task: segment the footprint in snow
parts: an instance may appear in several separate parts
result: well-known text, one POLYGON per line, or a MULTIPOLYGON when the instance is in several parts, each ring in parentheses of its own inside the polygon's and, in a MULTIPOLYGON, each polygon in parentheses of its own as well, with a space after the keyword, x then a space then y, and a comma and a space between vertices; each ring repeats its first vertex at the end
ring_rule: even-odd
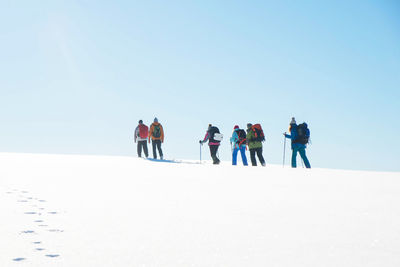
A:
POLYGON ((57 214, 57 212, 53 211, 52 212, 48 212, 48 214, 57 214))
POLYGON ((48 225, 43 224, 41 224, 37 226, 41 227, 48 227, 48 225))
POLYGON ((33 222, 40 223, 45 222, 42 220, 36 220, 33 222))
POLYGON ((46 249, 42 248, 37 248, 34 250, 38 251, 42 251, 46 249))
POLYGON ((58 257, 61 255, 57 254, 47 254, 46 257, 50 257, 53 258, 58 257))
POLYGON ((26 212, 23 214, 34 215, 32 214, 36 214, 38 213, 31 211, 33 212, 26 212))
POLYGON ((46 200, 37 200, 40 202, 46 202, 46 200))
POLYGON ((64 230, 56 229, 50 229, 47 231, 52 232, 64 232, 64 230))
POLYGON ((25 193, 23 194, 30 193, 27 191, 21 191, 21 193, 25 193))
POLYGON ((18 202, 28 202, 28 200, 18 200, 18 202))
POLYGON ((14 258, 13 261, 21 261, 25 260, 25 258, 14 258))
POLYGON ((36 232, 32 230, 27 230, 25 231, 21 231, 21 234, 32 234, 36 232))
POLYGON ((41 244, 43 242, 39 241, 35 241, 37 242, 33 242, 33 244, 41 244))

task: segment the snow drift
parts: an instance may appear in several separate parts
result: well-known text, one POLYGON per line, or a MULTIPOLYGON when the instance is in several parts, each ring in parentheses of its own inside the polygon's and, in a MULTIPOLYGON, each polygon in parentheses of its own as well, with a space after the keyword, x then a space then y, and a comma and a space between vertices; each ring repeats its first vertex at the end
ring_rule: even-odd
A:
POLYGON ((392 173, 310 169, 312 170, 283 168, 279 166, 255 167, 231 166, 227 161, 216 167, 209 163, 197 164, 193 161, 160 162, 128 157, 41 155, 2 153, 0 157, 0 210, 1 214, 0 241, 0 266, 166 266, 170 267, 187 266, 297 266, 344 266, 359 267, 377 266, 394 267, 400 266, 400 173, 392 173))

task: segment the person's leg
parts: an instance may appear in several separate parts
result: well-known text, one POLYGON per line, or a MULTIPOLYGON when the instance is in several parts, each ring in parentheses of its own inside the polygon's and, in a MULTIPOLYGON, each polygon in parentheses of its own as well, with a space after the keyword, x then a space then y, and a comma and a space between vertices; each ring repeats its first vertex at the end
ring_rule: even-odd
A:
POLYGON ((161 147, 161 140, 157 140, 157 148, 159 153, 160 159, 163 159, 163 153, 161 147))
POLYGON ((265 166, 265 161, 262 154, 262 146, 261 148, 257 148, 256 150, 257 156, 262 166, 265 166))
POLYGON ((250 149, 250 155, 252 166, 257 166, 257 163, 255 155, 256 153, 255 149, 250 149))
POLYGON ((238 148, 235 147, 233 150, 232 157, 232 165, 237 165, 237 160, 238 148))
POLYGON ((311 168, 308 158, 307 159, 305 148, 300 148, 299 151, 300 155, 303 160, 306 167, 307 168, 311 168))
POLYGON ((219 147, 218 145, 210 145, 210 148, 211 156, 213 160, 213 164, 219 164, 220 160, 216 157, 218 156, 216 155, 219 147))
POLYGON ((137 149, 138 157, 141 157, 142 147, 142 143, 143 142, 139 141, 137 143, 137 149))
POLYGON ((148 157, 148 152, 147 141, 143 141, 143 147, 144 153, 146 157, 147 159, 148 157))
POLYGON ((296 157, 297 159, 297 149, 298 148, 294 147, 292 149, 292 157, 291 162, 292 168, 296 168, 297 166, 296 157))
POLYGON ((219 147, 219 145, 216 145, 215 148, 215 154, 216 164, 219 164, 220 162, 219 157, 218 159, 217 154, 219 147))
POLYGON ((152 145, 153 157, 155 159, 157 159, 156 148, 156 140, 152 140, 151 143, 152 141, 152 145))
POLYGON ((214 164, 215 164, 216 160, 215 157, 216 159, 215 155, 216 153, 215 149, 215 146, 211 145, 209 145, 210 153, 212 159, 214 164))
POLYGON ((211 157, 213 161, 213 164, 217 163, 216 162, 216 155, 215 157, 216 153, 215 146, 213 145, 209 145, 211 157))
POLYGON ((242 161, 244 166, 248 166, 248 164, 246 155, 245 151, 246 153, 246 146, 241 146, 240 148, 241 158, 242 156, 242 161))

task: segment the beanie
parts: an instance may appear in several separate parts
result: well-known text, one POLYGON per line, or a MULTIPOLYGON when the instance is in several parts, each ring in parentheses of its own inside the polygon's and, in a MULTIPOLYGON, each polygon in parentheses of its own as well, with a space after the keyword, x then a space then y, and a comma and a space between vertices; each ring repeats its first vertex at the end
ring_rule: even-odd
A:
POLYGON ((234 126, 234 130, 237 129, 239 129, 239 127, 240 126, 236 125, 234 126))
POLYGON ((296 124, 295 118, 293 116, 292 119, 290 123, 291 124, 296 124))
POLYGON ((154 119, 154 122, 158 122, 158 120, 156 116, 154 119))
POLYGON ((142 124, 144 122, 141 120, 139 120, 139 124, 142 124))

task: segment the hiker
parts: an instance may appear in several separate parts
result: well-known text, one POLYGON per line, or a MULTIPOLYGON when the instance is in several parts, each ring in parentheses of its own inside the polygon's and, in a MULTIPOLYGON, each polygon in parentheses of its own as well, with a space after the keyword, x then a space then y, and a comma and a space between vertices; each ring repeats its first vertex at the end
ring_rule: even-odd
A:
POLYGON ((306 168, 311 168, 308 158, 307 159, 305 148, 306 150, 306 144, 308 143, 310 135, 310 130, 309 132, 308 126, 305 122, 301 124, 297 125, 294 117, 293 117, 290 123, 289 132, 290 134, 283 133, 285 137, 291 139, 291 143, 292 155, 291 164, 292 168, 296 168, 297 166, 296 157, 297 159, 297 153, 298 151, 303 161, 306 168))
POLYGON ((253 125, 249 122, 247 125, 247 133, 246 137, 248 146, 250 151, 250 155, 252 166, 257 166, 256 154, 262 166, 265 166, 266 164, 264 159, 262 153, 263 146, 261 142, 265 140, 265 137, 262 129, 260 124, 257 124, 253 125))
POLYGON ((134 137, 134 142, 136 143, 137 140, 137 149, 138 157, 141 157, 141 154, 143 148, 146 159, 148 156, 147 140, 148 136, 148 126, 144 125, 142 120, 139 120, 139 125, 136 127, 134 137))
POLYGON ((199 141, 200 144, 206 143, 208 139, 209 143, 210 153, 213 160, 213 164, 217 165, 218 163, 219 165, 220 161, 217 156, 217 152, 221 141, 222 141, 222 134, 220 134, 219 129, 215 126, 211 126, 213 125, 209 124, 208 129, 204 138, 204 139, 199 141))
POLYGON ((164 141, 164 133, 162 125, 159 123, 157 118, 154 118, 154 122, 151 124, 150 129, 149 135, 148 139, 150 144, 150 139, 152 140, 153 156, 154 159, 157 159, 156 147, 158 149, 159 155, 161 160, 163 160, 163 153, 161 147, 161 143, 165 142, 164 141))
POLYGON ((246 134, 245 130, 241 129, 240 129, 238 125, 235 125, 234 128, 231 139, 230 138, 231 145, 231 147, 233 143, 232 154, 232 165, 237 165, 237 157, 238 151, 240 151, 242 159, 243 164, 244 166, 248 166, 248 164, 246 154, 246 134))

